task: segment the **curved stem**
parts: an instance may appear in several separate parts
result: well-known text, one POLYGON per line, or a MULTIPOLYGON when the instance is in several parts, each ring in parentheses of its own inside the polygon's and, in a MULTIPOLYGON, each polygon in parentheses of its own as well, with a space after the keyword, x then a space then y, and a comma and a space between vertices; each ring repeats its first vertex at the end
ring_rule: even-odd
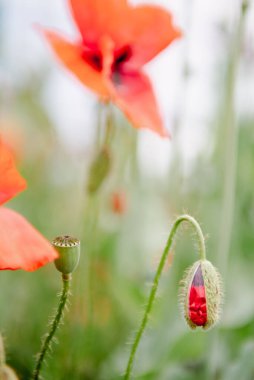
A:
POLYGON ((156 296, 158 285, 166 260, 174 239, 177 230, 179 226, 182 222, 187 222, 191 224, 194 228, 198 238, 199 244, 199 252, 200 260, 206 260, 206 253, 204 237, 200 226, 198 222, 192 217, 188 215, 182 215, 176 219, 172 227, 165 247, 160 261, 154 278, 151 290, 142 320, 132 346, 127 366, 124 377, 125 380, 129 380, 131 373, 136 352, 142 336, 148 322, 149 315, 152 309, 153 304, 156 296))
POLYGON ((52 341, 57 329, 59 326, 61 322, 68 297, 70 293, 70 282, 71 278, 70 275, 63 275, 63 287, 55 317, 54 316, 53 321, 50 325, 50 328, 48 333, 46 335, 44 340, 42 344, 41 350, 39 354, 32 379, 35 380, 39 380, 40 378, 40 373, 46 354, 50 347, 52 341))

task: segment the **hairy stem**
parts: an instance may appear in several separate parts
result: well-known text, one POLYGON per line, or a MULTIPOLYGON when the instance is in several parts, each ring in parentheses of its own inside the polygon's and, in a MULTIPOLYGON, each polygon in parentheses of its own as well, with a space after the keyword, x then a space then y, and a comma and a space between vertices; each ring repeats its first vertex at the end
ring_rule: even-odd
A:
POLYGON ((70 282, 71 278, 70 275, 63 275, 63 286, 62 291, 57 309, 55 317, 54 317, 49 330, 45 337, 44 341, 43 341, 40 353, 39 353, 34 372, 32 379, 35 380, 39 380, 40 378, 40 372, 47 353, 50 348, 51 343, 54 336, 62 320, 63 314, 70 292, 70 282))
POLYGON ((206 260, 206 253, 204 237, 200 226, 196 220, 192 217, 188 215, 182 215, 176 219, 172 227, 165 247, 160 261, 154 278, 151 290, 141 323, 133 343, 124 377, 125 380, 130 379, 131 373, 136 352, 145 329, 154 303, 158 287, 159 282, 167 257, 172 245, 176 232, 178 228, 182 222, 187 222, 191 224, 195 231, 197 235, 199 244, 199 255, 201 260, 206 260))

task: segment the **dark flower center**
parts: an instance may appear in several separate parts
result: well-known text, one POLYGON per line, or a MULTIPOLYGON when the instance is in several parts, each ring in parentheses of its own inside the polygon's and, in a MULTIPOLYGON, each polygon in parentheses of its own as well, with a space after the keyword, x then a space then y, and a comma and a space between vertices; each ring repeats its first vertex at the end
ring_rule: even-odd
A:
POLYGON ((96 71, 101 72, 103 67, 103 60, 102 53, 98 50, 86 50, 84 49, 82 53, 82 57, 84 61, 94 68, 96 71))
POLYGON ((113 73, 118 72, 120 72, 124 63, 128 61, 131 57, 132 55, 132 51, 130 46, 128 45, 125 46, 119 49, 114 52, 114 60, 112 64, 112 71, 113 73))
MULTIPOLYGON (((130 46, 128 45, 127 45, 119 49, 115 50, 113 62, 111 66, 112 74, 116 74, 120 73, 125 62, 129 60, 132 55, 132 51, 130 46)), ((82 53, 82 57, 84 61, 94 68, 96 71, 101 72, 103 68, 103 58, 102 54, 99 50, 93 49, 87 49, 85 48, 82 53)))

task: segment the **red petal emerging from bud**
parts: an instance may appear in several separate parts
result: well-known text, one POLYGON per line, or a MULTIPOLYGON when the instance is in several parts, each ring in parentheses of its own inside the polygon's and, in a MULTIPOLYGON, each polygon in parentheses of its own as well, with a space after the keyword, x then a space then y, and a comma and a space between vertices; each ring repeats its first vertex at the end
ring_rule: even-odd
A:
POLYGON ((189 317, 192 323, 198 326, 204 326, 207 321, 207 315, 206 296, 205 291, 204 280, 202 272, 201 265, 199 265, 195 273, 190 287, 189 294, 189 317))
POLYGON ((221 277, 215 267, 207 260, 197 260, 191 267, 186 270, 185 275, 181 282, 181 286, 179 292, 180 305, 187 323, 191 329, 201 327, 206 330, 212 327, 218 322, 220 314, 222 301, 223 297, 221 277))

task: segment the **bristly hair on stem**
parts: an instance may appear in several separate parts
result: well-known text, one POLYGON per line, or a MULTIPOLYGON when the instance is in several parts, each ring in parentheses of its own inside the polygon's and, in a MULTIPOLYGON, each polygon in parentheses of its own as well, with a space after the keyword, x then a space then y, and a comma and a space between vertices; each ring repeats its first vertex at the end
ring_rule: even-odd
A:
POLYGON ((56 313, 49 326, 49 330, 45 336, 42 343, 41 350, 38 355, 37 360, 32 378, 32 380, 37 380, 41 379, 40 373, 42 368, 43 363, 49 350, 51 349, 51 345, 54 340, 54 336, 61 323, 62 323, 64 311, 66 309, 67 303, 70 293, 70 289, 71 275, 66 275, 62 274, 63 282, 63 286, 59 302, 56 313))

